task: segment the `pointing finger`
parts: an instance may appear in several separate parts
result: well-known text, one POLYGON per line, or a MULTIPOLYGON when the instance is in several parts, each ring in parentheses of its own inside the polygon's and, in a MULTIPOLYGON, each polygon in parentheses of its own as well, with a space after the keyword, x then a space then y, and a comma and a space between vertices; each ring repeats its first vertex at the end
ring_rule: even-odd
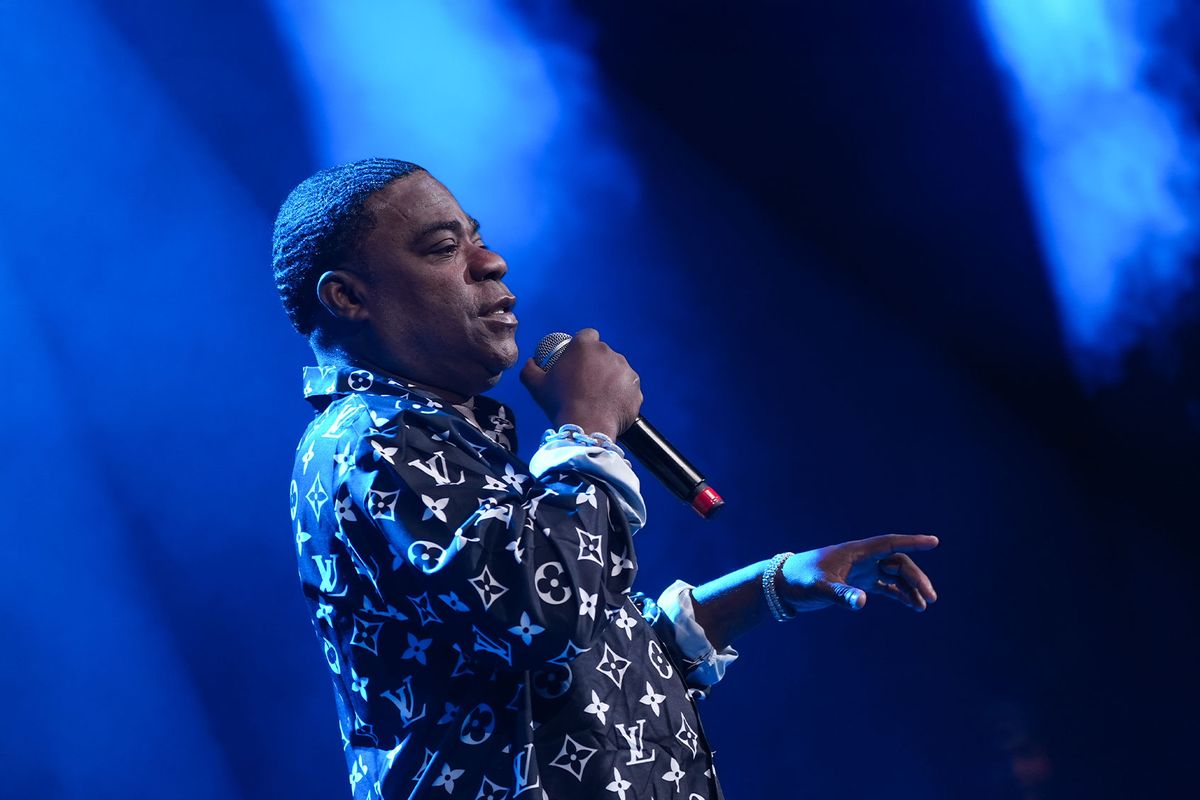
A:
POLYGON ((887 534, 862 540, 860 541, 867 553, 877 558, 882 558, 894 553, 930 550, 938 546, 939 541, 936 536, 925 535, 887 534))

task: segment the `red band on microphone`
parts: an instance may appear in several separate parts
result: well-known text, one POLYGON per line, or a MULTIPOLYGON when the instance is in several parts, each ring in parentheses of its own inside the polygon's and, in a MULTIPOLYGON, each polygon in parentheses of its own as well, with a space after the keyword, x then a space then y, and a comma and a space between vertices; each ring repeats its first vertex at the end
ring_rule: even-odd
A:
POLYGON ((703 517, 707 518, 717 509, 724 505, 724 501, 718 493, 713 489, 706 485, 701 488, 691 502, 692 507, 703 517))

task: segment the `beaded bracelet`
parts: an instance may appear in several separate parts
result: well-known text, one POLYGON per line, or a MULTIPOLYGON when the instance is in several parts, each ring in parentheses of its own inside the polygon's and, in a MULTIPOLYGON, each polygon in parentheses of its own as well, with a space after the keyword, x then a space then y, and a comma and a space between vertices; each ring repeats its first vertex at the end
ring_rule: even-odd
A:
POLYGON ((762 579, 764 595, 773 618, 780 623, 793 619, 797 614, 793 611, 789 610, 779 597, 775 585, 775 577, 787 559, 794 555, 792 552, 783 552, 774 556, 765 570, 762 579))

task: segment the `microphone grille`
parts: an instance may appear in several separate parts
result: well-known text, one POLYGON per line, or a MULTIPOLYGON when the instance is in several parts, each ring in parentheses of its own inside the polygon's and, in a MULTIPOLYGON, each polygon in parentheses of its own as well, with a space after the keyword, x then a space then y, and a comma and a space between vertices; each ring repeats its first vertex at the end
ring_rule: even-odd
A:
POLYGON ((549 371, 557 361, 565 348, 573 338, 570 334, 559 332, 553 332, 542 337, 536 348, 533 359, 538 366, 544 371, 549 371))

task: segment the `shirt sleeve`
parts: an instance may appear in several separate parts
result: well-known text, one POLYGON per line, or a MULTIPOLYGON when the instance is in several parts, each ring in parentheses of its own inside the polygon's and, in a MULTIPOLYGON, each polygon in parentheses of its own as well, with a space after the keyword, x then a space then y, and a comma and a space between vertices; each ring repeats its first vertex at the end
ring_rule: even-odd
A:
POLYGON ((608 622, 607 611, 624 605, 637 570, 632 537, 645 515, 640 495, 607 455, 584 448, 546 460, 537 474, 502 448, 471 439, 455 426, 426 428, 418 415, 405 414, 388 431, 372 431, 358 440, 351 468, 334 495, 339 534, 356 571, 366 578, 379 608, 406 596, 426 620, 426 613, 439 624, 439 634, 482 665, 523 670, 590 648, 608 622))
POLYGON ((688 685, 704 695, 723 678, 727 668, 738 656, 737 651, 728 645, 718 650, 711 644, 703 628, 696 620, 693 605, 692 590, 696 587, 678 579, 664 590, 656 601, 647 600, 642 607, 643 614, 678 662, 688 685))
POLYGON ((583 434, 578 426, 567 424, 558 433, 547 429, 541 445, 529 463, 532 474, 539 477, 551 472, 573 471, 582 473, 603 482, 609 490, 610 498, 616 502, 635 533, 646 523, 646 508, 640 492, 640 482, 620 447, 606 439, 602 441, 583 434))

